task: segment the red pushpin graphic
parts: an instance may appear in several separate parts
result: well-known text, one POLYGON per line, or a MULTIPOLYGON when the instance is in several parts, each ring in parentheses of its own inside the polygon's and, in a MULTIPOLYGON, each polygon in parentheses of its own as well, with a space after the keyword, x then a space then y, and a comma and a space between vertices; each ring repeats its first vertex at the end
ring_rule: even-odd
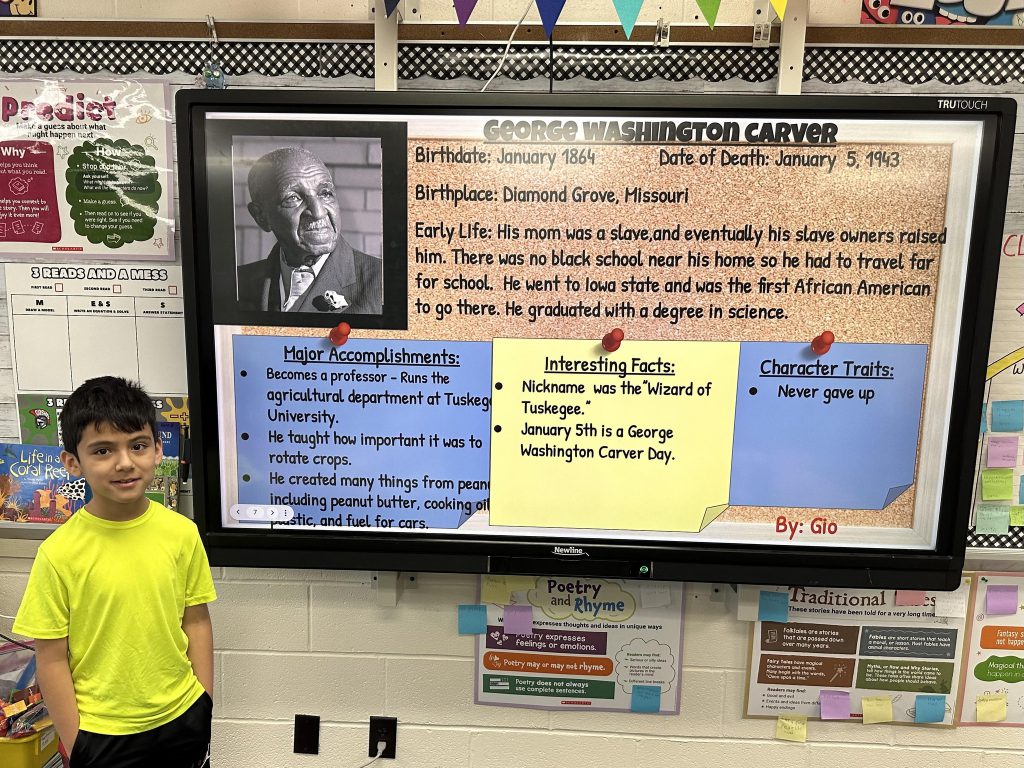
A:
POLYGON ((825 331, 811 341, 811 348, 814 353, 818 355, 822 355, 827 354, 835 340, 834 334, 830 331, 825 331))
POLYGON ((602 345, 605 350, 612 353, 618 349, 624 337, 624 333, 620 328, 615 328, 603 337, 602 341, 602 345))
POLYGON ((351 330, 350 326, 347 322, 341 321, 335 328, 331 329, 328 337, 331 343, 335 346, 342 346, 348 341, 351 330))

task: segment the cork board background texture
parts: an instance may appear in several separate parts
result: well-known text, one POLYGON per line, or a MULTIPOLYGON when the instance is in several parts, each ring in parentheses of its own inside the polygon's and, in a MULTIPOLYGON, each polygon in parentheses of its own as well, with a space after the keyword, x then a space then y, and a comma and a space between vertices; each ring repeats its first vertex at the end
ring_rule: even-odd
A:
MULTIPOLYGON (((900 231, 940 232, 944 226, 951 151, 949 145, 844 143, 830 146, 759 145, 771 160, 767 166, 660 166, 658 146, 592 146, 597 158, 593 165, 546 165, 502 165, 493 161, 500 149, 469 140, 419 140, 409 138, 409 157, 417 147, 477 148, 493 155, 490 164, 409 163, 408 194, 409 311, 407 332, 359 330, 360 336, 436 340, 490 340, 496 337, 593 339, 597 342, 615 325, 625 327, 627 339, 745 341, 807 341, 830 329, 840 343, 931 344, 942 245, 900 245, 900 231), (437 188, 446 183, 455 188, 494 189, 500 197, 505 186, 536 190, 562 189, 615 190, 619 203, 492 203, 415 201, 416 184, 437 188), (629 242, 566 240, 565 228, 672 228, 678 223, 684 228, 739 229, 749 224, 765 233, 757 248, 751 240, 629 242), (667 281, 741 279, 754 284, 751 293, 697 293, 568 291, 564 276, 583 282, 650 278, 663 286, 667 281), (580 302, 588 304, 631 301, 639 316, 631 318, 545 318, 529 321, 529 305, 580 302), (455 303, 462 295, 474 302, 496 304, 499 314, 494 317, 416 314, 415 301, 455 303), (476 222, 492 230, 491 239, 415 237, 416 221, 433 226, 442 221, 449 227, 476 222), (469 279, 489 275, 490 290, 452 290, 416 288, 415 276, 451 277, 461 272, 469 279), (874 283, 906 282, 930 286, 928 296, 860 296, 855 292, 861 279, 874 283), (633 204, 623 202, 623 189, 636 186, 649 191, 689 189, 689 203, 633 204), (672 324, 668 318, 639 317, 640 307, 654 308, 660 302, 670 306, 703 306, 706 316, 672 324), (497 225, 561 229, 561 240, 497 240, 497 225), (792 285, 799 278, 852 283, 853 295, 795 294, 792 285), (647 267, 646 255, 687 254, 688 250, 711 256, 711 266, 647 267), (836 154, 835 168, 774 165, 780 149, 791 155, 836 154), (505 275, 522 280, 562 277, 559 291, 504 291, 505 275), (728 307, 783 307, 784 318, 756 320, 728 319, 728 307), (613 252, 641 254, 644 267, 594 267, 594 256, 613 252), (843 231, 892 231, 897 243, 841 243, 843 231), (591 267, 553 267, 551 249, 591 253, 591 267), (906 269, 859 269, 856 256, 891 257, 905 253, 906 269), (453 248, 495 254, 494 265, 454 265, 453 248), (836 243, 795 243, 796 232, 806 227, 836 232, 836 243), (872 150, 901 153, 898 168, 868 167, 864 154, 872 150), (784 252, 801 260, 798 268, 760 267, 760 256, 784 252), (714 251, 726 256, 755 255, 755 267, 715 267, 714 251), (758 294, 757 278, 791 280, 790 293, 758 294), (527 253, 527 265, 516 267, 496 264, 498 253, 527 253), (444 264, 416 264, 416 248, 441 252, 444 264), (824 256, 833 251, 831 268, 806 268, 805 253, 824 256), (791 230, 794 239, 787 243, 768 241, 768 225, 791 230), (910 254, 935 258, 929 270, 910 270, 910 254), (505 315, 505 302, 513 299, 525 307, 522 317, 505 315), (848 149, 857 149, 860 167, 849 169, 844 161, 848 149), (529 266, 530 252, 548 254, 548 264, 529 266), (835 253, 855 259, 850 269, 836 268, 835 253), (711 304, 725 309, 722 319, 708 319, 711 304)), ((806 521, 824 512, 840 526, 912 527, 915 494, 913 486, 882 511, 730 507, 718 521, 772 523, 779 514, 806 521)), ((323 329, 252 327, 243 332, 264 335, 323 335, 323 329)), ((531 144, 510 150, 560 152, 565 144, 531 144)), ((751 151, 751 145, 732 147, 740 154, 751 151)))

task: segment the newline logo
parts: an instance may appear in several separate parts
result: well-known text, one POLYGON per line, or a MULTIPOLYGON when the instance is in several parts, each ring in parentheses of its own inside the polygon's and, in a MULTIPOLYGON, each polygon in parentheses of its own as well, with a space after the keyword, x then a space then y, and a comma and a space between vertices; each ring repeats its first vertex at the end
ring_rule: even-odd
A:
POLYGON ((960 109, 983 110, 988 108, 988 104, 987 100, 975 99, 971 100, 965 99, 938 99, 938 104, 940 109, 960 109))
POLYGON ((580 548, 573 546, 555 546, 553 549, 553 554, 558 555, 580 557, 589 557, 588 553, 580 548))

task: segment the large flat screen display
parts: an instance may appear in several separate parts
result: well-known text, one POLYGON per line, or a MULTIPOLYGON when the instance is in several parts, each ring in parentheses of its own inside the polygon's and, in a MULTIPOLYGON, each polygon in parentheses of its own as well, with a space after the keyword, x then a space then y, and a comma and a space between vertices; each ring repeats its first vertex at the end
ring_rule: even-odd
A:
POLYGON ((956 586, 962 563, 1015 114, 1013 100, 922 98, 721 98, 383 94, 279 91, 179 92, 177 101, 196 510, 212 561, 218 564, 511 573, 568 573, 677 580, 947 588, 956 586))

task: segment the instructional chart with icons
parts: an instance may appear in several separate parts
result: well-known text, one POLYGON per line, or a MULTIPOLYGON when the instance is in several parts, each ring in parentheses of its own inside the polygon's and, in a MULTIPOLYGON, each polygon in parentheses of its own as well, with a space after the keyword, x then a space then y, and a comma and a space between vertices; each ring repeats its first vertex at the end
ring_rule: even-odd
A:
POLYGON ((1009 573, 976 573, 972 597, 970 638, 966 646, 959 717, 960 725, 1024 726, 1024 575, 1009 573))
POLYGON ((475 703, 548 709, 679 714, 682 678, 683 584, 553 576, 521 577, 481 576, 481 604, 461 607, 460 612, 470 609, 476 616, 460 618, 460 631, 476 633, 475 703), (464 626, 475 618, 478 626, 464 626))
POLYGON ((855 720, 866 724, 886 722, 954 725, 971 578, 965 576, 959 590, 948 593, 924 591, 807 588, 795 587, 782 591, 754 588, 758 602, 757 620, 753 624, 746 711, 748 717, 795 715, 826 720, 855 720))
POLYGON ((93 376, 116 375, 139 381, 148 392, 180 397, 187 393, 184 342, 184 309, 180 266, 144 264, 60 264, 6 264, 5 268, 15 387, 17 395, 69 393, 93 376))
POLYGON ((167 85, 155 82, 124 80, 57 80, 7 79, 0 100, 0 253, 4 261, 41 260, 60 252, 74 258, 116 261, 174 260, 174 196, 171 155, 173 130, 167 85))
POLYGON ((1022 468, 1021 449, 1024 432, 1024 233, 1010 232, 1004 235, 986 379, 985 395, 978 441, 977 473, 974 494, 972 529, 968 543, 970 547, 1024 549, 1024 488, 1021 483, 1022 468))
MULTIPOLYGON (((915 125, 915 144, 903 143, 905 124, 855 119, 821 122, 591 119, 578 115, 517 122, 482 115, 405 117, 402 152, 382 162, 403 164, 406 187, 387 191, 407 200, 407 320, 401 329, 354 326, 342 344, 330 340, 330 328, 277 327, 272 312, 257 326, 223 305, 214 319, 222 521, 225 528, 242 524, 229 511, 238 504, 289 508, 284 530, 363 529, 606 538, 624 530, 652 539, 835 547, 869 546, 928 551, 934 543, 967 254, 977 131, 955 122, 915 125), (694 136, 697 128, 739 140, 740 146, 694 136), (797 131, 818 140, 764 144, 797 131), (914 206, 879 207, 879 200, 914 200, 914 206)), ((338 131, 307 115, 294 131, 338 131)), ((331 119, 344 126, 358 125, 366 116, 345 114, 331 119)), ((248 114, 240 118, 271 132, 273 123, 248 114)))

